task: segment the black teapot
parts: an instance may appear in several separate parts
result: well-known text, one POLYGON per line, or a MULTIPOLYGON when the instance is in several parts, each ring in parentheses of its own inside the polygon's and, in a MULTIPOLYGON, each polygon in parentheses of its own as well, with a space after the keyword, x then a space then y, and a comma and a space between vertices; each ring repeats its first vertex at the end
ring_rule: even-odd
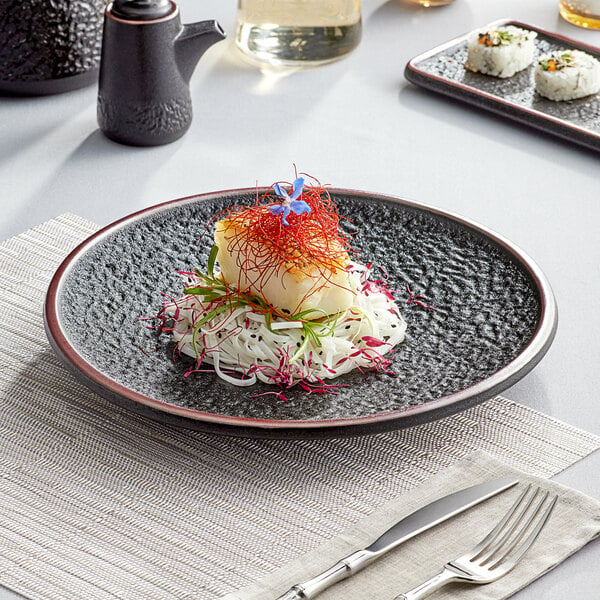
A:
POLYGON ((182 26, 177 4, 169 0, 114 0, 105 10, 103 41, 100 68, 97 117, 100 128, 111 140, 130 145, 149 146, 169 143, 181 137, 188 129, 192 120, 192 105, 189 87, 189 81, 199 59, 210 46, 225 38, 225 33, 216 21, 209 20, 182 26))

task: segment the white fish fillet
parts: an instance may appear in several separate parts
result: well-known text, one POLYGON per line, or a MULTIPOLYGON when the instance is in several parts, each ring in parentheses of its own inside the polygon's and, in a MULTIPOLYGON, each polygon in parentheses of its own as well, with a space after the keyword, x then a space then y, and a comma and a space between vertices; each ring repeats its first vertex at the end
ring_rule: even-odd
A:
POLYGON ((349 261, 347 254, 340 249, 340 257, 331 261, 330 268, 320 270, 314 266, 299 263, 273 266, 267 258, 262 260, 255 256, 247 256, 252 248, 244 247, 243 252, 237 239, 241 232, 232 221, 223 220, 217 222, 214 237, 215 243, 218 248, 217 261, 221 270, 221 275, 225 282, 236 289, 258 295, 275 308, 293 314, 310 309, 314 309, 322 314, 333 314, 344 311, 352 305, 356 292, 352 287, 347 269, 349 261))

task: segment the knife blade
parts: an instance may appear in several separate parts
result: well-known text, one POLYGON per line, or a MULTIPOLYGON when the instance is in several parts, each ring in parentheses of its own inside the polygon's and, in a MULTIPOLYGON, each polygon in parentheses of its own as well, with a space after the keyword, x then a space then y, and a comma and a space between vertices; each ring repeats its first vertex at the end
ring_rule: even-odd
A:
POLYGON ((443 497, 417 510, 399 521, 385 532, 370 545, 344 558, 322 573, 311 579, 295 585, 275 600, 311 600, 327 588, 353 575, 367 566, 384 554, 411 538, 495 495, 517 484, 518 480, 510 476, 505 476, 468 487, 443 497))

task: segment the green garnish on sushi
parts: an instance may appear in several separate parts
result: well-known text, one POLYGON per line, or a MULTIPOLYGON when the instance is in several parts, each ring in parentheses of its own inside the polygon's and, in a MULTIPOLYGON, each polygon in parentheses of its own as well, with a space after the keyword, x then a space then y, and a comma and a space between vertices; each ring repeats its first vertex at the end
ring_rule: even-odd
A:
POLYGON ((514 36, 510 32, 503 30, 495 30, 479 34, 478 39, 479 43, 489 47, 493 47, 512 43, 514 36))
POLYGON ((555 55, 551 58, 540 60, 539 64, 541 68, 545 71, 559 71, 567 67, 574 65, 575 60, 572 54, 568 52, 563 53, 555 55))

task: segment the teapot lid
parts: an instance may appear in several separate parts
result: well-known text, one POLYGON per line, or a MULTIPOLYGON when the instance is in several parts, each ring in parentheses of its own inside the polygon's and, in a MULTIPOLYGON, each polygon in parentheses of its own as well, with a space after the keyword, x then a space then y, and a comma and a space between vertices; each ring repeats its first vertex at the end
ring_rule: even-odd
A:
POLYGON ((169 15, 173 10, 173 3, 169 0, 114 0, 110 9, 111 14, 119 18, 129 20, 144 21, 158 19, 169 15))

